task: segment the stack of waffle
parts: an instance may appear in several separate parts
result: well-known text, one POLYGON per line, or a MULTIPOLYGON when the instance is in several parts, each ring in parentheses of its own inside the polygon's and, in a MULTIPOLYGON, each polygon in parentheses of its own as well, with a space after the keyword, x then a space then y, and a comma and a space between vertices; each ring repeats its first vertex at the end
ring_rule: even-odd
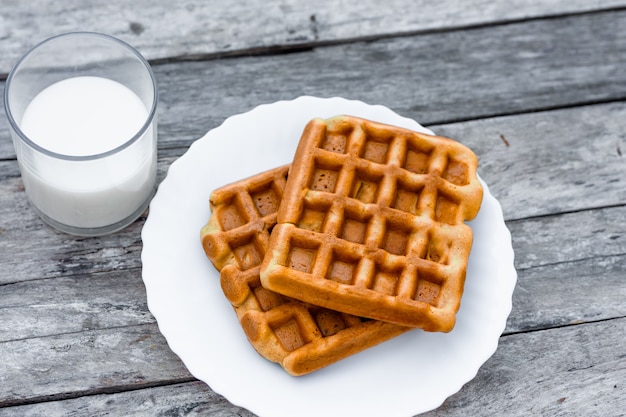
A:
POLYGON ((476 176, 477 158, 470 149, 451 139, 419 133, 350 116, 339 116, 326 120, 314 119, 305 127, 292 163, 225 186, 213 192, 210 200, 212 216, 201 232, 202 244, 208 257, 220 272, 221 285, 225 295, 232 305, 250 342, 263 357, 280 364, 291 375, 307 374, 412 329, 447 332, 453 328, 461 300, 472 239, 472 229, 464 223, 477 215, 482 199, 482 188, 476 176))

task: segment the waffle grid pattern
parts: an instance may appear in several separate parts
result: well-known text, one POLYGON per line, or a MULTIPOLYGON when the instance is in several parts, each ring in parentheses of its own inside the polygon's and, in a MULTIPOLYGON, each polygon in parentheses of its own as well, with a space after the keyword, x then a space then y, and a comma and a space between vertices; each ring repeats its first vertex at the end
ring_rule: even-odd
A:
POLYGON ((271 244, 273 258, 261 268, 265 286, 288 295, 299 294, 304 301, 321 300, 324 306, 354 314, 435 331, 449 331, 454 324, 454 316, 459 307, 473 231, 463 222, 476 216, 482 197, 482 189, 476 177, 476 158, 470 150, 450 139, 421 134, 349 117, 314 121, 306 129, 296 156, 292 175, 271 244))
POLYGON ((211 197, 212 216, 201 232, 202 242, 206 254, 220 272, 220 282, 225 295, 232 305, 250 342, 261 355, 272 361, 280 363, 292 375, 305 374, 388 339, 407 330, 399 326, 374 321, 304 303, 265 289, 261 284, 259 274, 260 265, 266 252, 285 185, 289 166, 284 166, 215 190, 211 197))

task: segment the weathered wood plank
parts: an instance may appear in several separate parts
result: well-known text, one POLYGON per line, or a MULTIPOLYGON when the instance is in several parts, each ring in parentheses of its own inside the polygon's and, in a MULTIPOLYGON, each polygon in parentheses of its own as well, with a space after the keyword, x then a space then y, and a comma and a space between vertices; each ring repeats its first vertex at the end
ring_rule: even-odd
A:
POLYGON ((516 113, 597 101, 621 99, 626 96, 626 74, 613 70, 626 62, 626 13, 608 13, 564 19, 527 22, 503 26, 356 43, 320 48, 295 54, 267 57, 255 57, 159 66, 157 70, 163 101, 168 102, 160 126, 165 138, 164 146, 181 146, 200 136, 229 116, 249 109, 259 104, 308 94, 325 97, 338 95, 387 106, 404 115, 428 125, 461 119, 481 118, 506 113, 516 113))
MULTIPOLYGON (((596 416, 619 415, 626 407, 626 368, 624 360, 623 344, 626 339, 626 319, 622 318, 593 324, 571 326, 536 332, 502 337, 497 352, 479 371, 477 376, 438 409, 422 415, 426 417, 444 416, 449 417, 475 415, 505 415, 514 417, 531 415, 596 416)), ((252 413, 230 404, 199 382, 192 382, 111 394, 94 395, 86 397, 4 408, 0 408, 0 417, 15 417, 24 415, 53 417, 68 416, 123 416, 147 413, 151 415, 181 415, 252 416, 252 413)), ((88 386, 89 382, 79 384, 88 386)))
MULTIPOLYGON (((431 124, 605 101, 622 100, 626 95, 626 73, 614 69, 626 66, 626 12, 613 12, 525 22, 507 25, 329 46, 291 54, 166 64, 154 66, 162 99, 159 117, 161 147, 186 146, 231 115, 249 110, 257 105, 307 94, 325 97, 339 95, 389 107, 424 124, 431 124)), ((8 135, 8 125, 5 117, 0 119, 0 159, 15 157, 8 135)))
POLYGON ((577 212, 555 216, 536 218, 511 222, 507 224, 513 236, 513 246, 516 256, 515 264, 517 269, 525 269, 533 267, 554 265, 562 263, 591 258, 600 258, 626 254, 626 205, 623 206, 577 212))
POLYGON ((0 407, 24 402, 45 401, 74 396, 133 389, 151 386, 157 383, 173 383, 194 380, 181 361, 170 351, 164 338, 159 332, 156 323, 123 328, 63 334, 48 337, 26 339, 0 343, 0 355, 2 359, 0 377, 0 407))
POLYGON ((518 279, 513 298, 513 307, 506 326, 505 334, 513 332, 526 332, 534 330, 604 320, 626 316, 626 255, 588 258, 576 261, 518 270, 518 279))
POLYGON ((148 310, 146 299, 146 293, 139 268, 104 273, 82 274, 66 277, 29 281, 3 285, 0 298, 0 342, 68 333, 110 328, 131 326, 141 324, 154 323, 154 319, 148 310))
POLYGON ((424 417, 447 416, 492 415, 521 416, 537 415, 550 416, 599 416, 620 415, 626 408, 626 363, 624 359, 624 342, 626 338, 626 318, 605 322, 554 329, 502 338, 501 343, 493 358, 480 370, 477 377, 436 411, 424 415, 424 417))
POLYGON ((542 2, 527 0, 485 2, 478 0, 463 2, 449 0, 434 2, 424 1, 390 0, 382 7, 375 0, 344 0, 340 2, 328 0, 310 2, 299 0, 228 2, 191 0, 173 3, 136 0, 130 4, 122 0, 90 2, 88 6, 77 0, 62 2, 5 0, 0 18, 0 37, 4 44, 0 60, 0 74, 7 74, 18 58, 36 43, 59 33, 81 30, 104 32, 118 37, 132 44, 151 60, 235 53, 239 51, 253 51, 362 38, 370 38, 410 32, 490 24, 525 19, 593 11, 626 6, 624 0, 604 0, 601 5, 582 0, 542 2))
POLYGON ((171 416, 254 417, 255 415, 247 410, 233 405, 221 396, 215 393, 204 383, 198 381, 111 394, 102 394, 60 401, 52 401, 43 403, 5 408, 0 408, 0 417, 50 417, 71 416, 75 417, 136 416, 171 416))

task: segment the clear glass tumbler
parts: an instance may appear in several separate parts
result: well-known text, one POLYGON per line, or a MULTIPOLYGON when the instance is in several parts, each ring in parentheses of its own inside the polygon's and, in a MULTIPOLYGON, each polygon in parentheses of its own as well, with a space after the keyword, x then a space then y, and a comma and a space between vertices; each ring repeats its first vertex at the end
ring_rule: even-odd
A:
POLYGON ((156 189, 157 139, 157 88, 155 78, 147 61, 131 46, 111 36, 89 32, 76 32, 56 36, 41 43, 24 55, 9 74, 5 89, 4 102, 13 141, 26 193, 34 209, 45 222, 63 232, 85 236, 105 235, 120 230, 136 220, 146 209, 156 189))

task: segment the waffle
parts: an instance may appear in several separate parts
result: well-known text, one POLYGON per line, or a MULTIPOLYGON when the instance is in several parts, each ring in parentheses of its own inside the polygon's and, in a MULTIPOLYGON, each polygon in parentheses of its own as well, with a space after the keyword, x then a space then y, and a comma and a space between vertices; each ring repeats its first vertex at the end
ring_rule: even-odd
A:
POLYGON ((303 375, 331 364, 339 360, 405 332, 408 328, 388 323, 366 319, 301 302, 265 289, 261 286, 259 274, 260 266, 270 239, 270 233, 276 222, 277 211, 282 197, 289 166, 283 166, 223 187, 213 192, 210 199, 212 215, 201 231, 202 245, 208 257, 220 272, 220 281, 224 294, 234 308, 245 334, 257 352, 270 361, 279 363, 291 375, 303 375))
POLYGON ((314 119, 306 126, 296 152, 278 215, 278 223, 272 231, 268 252, 261 266, 261 282, 264 287, 281 294, 349 314, 434 331, 451 331, 461 299, 472 238, 472 229, 463 222, 476 217, 482 200, 482 188, 476 176, 477 158, 471 150, 451 139, 423 134, 348 116, 338 116, 327 120, 314 119))

